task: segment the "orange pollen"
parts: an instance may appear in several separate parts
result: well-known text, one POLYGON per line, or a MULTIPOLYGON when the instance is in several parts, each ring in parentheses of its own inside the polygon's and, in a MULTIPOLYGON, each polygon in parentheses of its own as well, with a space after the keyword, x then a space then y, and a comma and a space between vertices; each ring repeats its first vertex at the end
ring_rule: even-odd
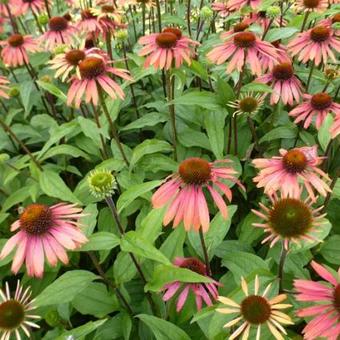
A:
POLYGON ((23 45, 24 43, 24 37, 20 34, 14 34, 10 36, 7 41, 8 41, 9 45, 13 47, 18 47, 23 45))
POLYGON ((156 40, 157 45, 162 48, 171 48, 175 46, 177 41, 177 37, 174 33, 168 32, 162 32, 157 35, 156 40))
POLYGON ((248 24, 244 22, 239 22, 241 23, 236 24, 233 26, 233 30, 235 33, 240 32, 242 32, 249 28, 249 25, 248 24))
POLYGON ((74 50, 72 50, 66 53, 65 58, 69 64, 74 65, 72 66, 77 66, 81 60, 82 61, 85 57, 85 55, 84 51, 76 49, 74 50))
POLYGON ((21 215, 19 219, 20 223, 20 228, 30 234, 39 235, 43 234, 49 230, 53 223, 52 213, 50 209, 47 205, 41 204, 32 204, 27 206, 21 215))
POLYGON ((275 79, 280 80, 289 80, 294 75, 294 71, 292 65, 289 63, 283 63, 276 65, 273 69, 273 75, 275 79))
POLYGON ((307 159, 304 153, 297 149, 292 149, 285 154, 283 158, 283 163, 286 170, 291 173, 300 173, 306 169, 307 163, 307 159))
POLYGON ((51 31, 60 32, 66 30, 68 27, 68 23, 67 18, 55 16, 57 17, 52 17, 49 21, 49 27, 51 31))
POLYGON ((238 32, 234 37, 234 44, 238 47, 243 48, 247 48, 255 46, 256 38, 253 32, 238 32))
POLYGON ((190 258, 187 258, 183 261, 185 262, 180 265, 181 268, 186 268, 197 273, 201 275, 206 275, 206 266, 201 261, 196 258, 192 257, 188 257, 190 258))
POLYGON ((303 0, 303 3, 306 8, 308 8, 313 9, 318 7, 320 2, 320 0, 303 0))
POLYGON ((318 26, 314 28, 313 28, 310 34, 311 39, 315 42, 323 42, 327 40, 330 36, 330 32, 331 33, 329 28, 324 26, 318 26))
POLYGON ((179 169, 179 174, 185 184, 202 185, 209 181, 211 177, 211 167, 208 161, 200 158, 189 158, 180 163, 179 169))
POLYGON ((332 98, 326 93, 321 92, 323 93, 318 93, 312 96, 311 100, 311 104, 314 109, 319 110, 324 110, 328 108, 332 105, 332 98))
POLYGON ((241 313, 245 320, 251 324, 256 325, 262 324, 269 320, 271 313, 271 308, 269 303, 264 297, 256 295, 250 295, 243 300, 241 304, 241 313))
POLYGON ((105 71, 105 66, 104 62, 101 58, 93 57, 87 57, 79 63, 79 67, 80 73, 82 78, 91 79, 95 78, 104 73, 105 71))
POLYGON ((332 18, 332 23, 336 23, 340 22, 340 13, 335 14, 332 18))
POLYGON ((70 13, 67 13, 62 16, 68 21, 71 21, 72 19, 72 17, 70 13))
POLYGON ((171 27, 166 27, 168 28, 163 29, 163 33, 172 33, 176 35, 177 39, 177 40, 181 39, 182 35, 182 33, 180 29, 171 27))
POLYGON ((114 13, 115 11, 115 7, 111 5, 104 5, 101 7, 101 11, 104 13, 114 13))

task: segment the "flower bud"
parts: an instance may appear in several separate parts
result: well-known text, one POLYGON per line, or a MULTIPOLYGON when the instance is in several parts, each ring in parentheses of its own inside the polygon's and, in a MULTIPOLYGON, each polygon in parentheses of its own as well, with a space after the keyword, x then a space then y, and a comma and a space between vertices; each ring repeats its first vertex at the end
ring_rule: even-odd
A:
POLYGON ((42 14, 38 16, 38 21, 40 25, 47 25, 49 21, 49 18, 47 14, 42 14))
POLYGON ((202 7, 200 14, 202 18, 202 19, 206 20, 210 20, 212 18, 213 14, 213 12, 211 8, 207 6, 203 6, 205 7, 202 7))
POLYGON ((279 17, 281 15, 281 11, 279 6, 269 6, 266 11, 268 17, 272 19, 279 17))
POLYGON ((10 97, 17 97, 20 93, 19 87, 15 86, 12 86, 9 91, 8 93, 10 97))
POLYGON ((88 183, 91 194, 97 198, 103 199, 109 196, 111 196, 116 188, 116 181, 114 177, 109 171, 105 170, 94 170, 89 174, 88 179, 88 183))
POLYGON ((117 41, 122 42, 126 41, 128 37, 128 33, 127 30, 120 30, 115 33, 115 38, 116 36, 117 41))

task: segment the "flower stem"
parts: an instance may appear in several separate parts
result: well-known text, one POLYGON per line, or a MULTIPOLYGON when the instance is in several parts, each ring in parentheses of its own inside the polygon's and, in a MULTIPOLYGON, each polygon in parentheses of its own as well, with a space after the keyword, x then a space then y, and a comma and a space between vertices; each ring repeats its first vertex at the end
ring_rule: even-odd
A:
POLYGON ((108 111, 103 94, 101 88, 98 88, 100 102, 101 106, 109 124, 110 128, 111 136, 114 138, 123 159, 127 166, 129 166, 129 162, 122 146, 120 142, 118 132, 114 123, 108 111))
POLYGON ((300 32, 303 32, 306 24, 307 22, 307 20, 309 16, 310 12, 308 11, 306 11, 304 17, 300 32))
POLYGON ((158 29, 160 33, 162 30, 161 14, 160 1, 158 0, 156 0, 157 13, 158 29))
POLYGON ((49 7, 48 0, 44 0, 44 2, 46 9, 47 14, 49 19, 51 18, 51 13, 49 7))
POLYGON ((210 265, 209 258, 205 242, 204 238, 204 234, 203 233, 202 228, 199 229, 199 234, 202 248, 204 256, 205 264, 206 264, 206 268, 208 276, 211 276, 211 269, 210 265))
POLYGON ((315 64, 313 60, 312 63, 312 65, 311 65, 309 74, 306 86, 306 93, 308 93, 308 90, 312 76, 315 64))
POLYGON ((146 19, 146 17, 145 19, 146 7, 145 2, 142 2, 142 34, 144 37, 145 33, 146 19))
MULTIPOLYGON (((108 196, 105 200, 110 209, 114 219, 117 225, 119 232, 122 237, 125 233, 125 232, 120 220, 119 215, 112 197, 108 196)), ((148 283, 147 282, 147 281, 141 267, 133 253, 129 253, 130 256, 144 284, 148 283)), ((154 315, 156 315, 156 307, 151 295, 149 292, 145 293, 149 303, 154 315)))
MULTIPOLYGON (((169 104, 169 110, 171 123, 172 131, 173 142, 174 154, 174 158, 176 162, 177 160, 177 137, 176 124, 176 120, 175 105, 173 104, 169 104)), ((167 94, 168 103, 169 103, 174 100, 174 77, 171 77, 171 70, 170 70, 166 72, 166 76, 167 94)))
POLYGON ((128 302, 123 295, 118 287, 117 288, 106 275, 104 271, 98 261, 95 255, 91 252, 87 252, 87 253, 96 269, 99 274, 104 282, 112 289, 117 296, 118 300, 119 298, 125 306, 129 314, 133 315, 133 312, 131 307, 128 302))
POLYGON ((191 24, 190 20, 191 8, 191 0, 188 0, 187 3, 187 11, 186 15, 187 23, 187 27, 190 38, 191 38, 191 24))
POLYGON ((10 9, 9 5, 5 2, 4 4, 5 4, 6 9, 8 13, 8 14, 14 33, 18 33, 18 27, 14 17, 13 16, 10 9))
POLYGON ((330 187, 331 191, 327 193, 327 195, 324 202, 322 212, 325 213, 327 209, 333 190, 340 175, 340 169, 337 169, 330 185, 330 187))
POLYGON ((26 146, 16 135, 10 127, 0 118, 0 124, 4 131, 8 133, 11 136, 15 142, 17 142, 20 146, 31 159, 38 169, 42 171, 43 170, 41 166, 38 161, 26 146))
POLYGON ((279 291, 282 292, 283 290, 283 280, 284 270, 284 266, 288 251, 285 247, 284 245, 284 241, 282 241, 282 248, 280 256, 278 273, 279 285, 279 291))

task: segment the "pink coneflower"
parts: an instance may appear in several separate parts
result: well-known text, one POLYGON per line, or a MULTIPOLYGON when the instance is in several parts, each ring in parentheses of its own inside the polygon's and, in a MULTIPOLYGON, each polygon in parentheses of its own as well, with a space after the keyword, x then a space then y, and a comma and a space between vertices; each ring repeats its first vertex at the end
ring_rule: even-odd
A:
POLYGON ((310 302, 314 303, 313 306, 300 309, 296 314, 300 317, 313 317, 311 321, 308 322, 307 326, 303 329, 304 339, 309 340, 313 340, 321 337, 330 340, 337 340, 340 336, 340 266, 338 270, 337 275, 335 275, 330 272, 323 266, 312 260, 311 266, 320 277, 328 282, 317 282, 309 280, 295 280, 294 285, 297 295, 295 295, 297 301, 310 302))
POLYGON ((88 8, 81 11, 81 19, 78 23, 77 25, 77 29, 82 33, 92 33, 97 37, 103 30, 103 28, 98 19, 97 15, 94 14, 91 9, 88 8))
POLYGON ((0 259, 4 258, 11 253, 14 248, 17 247, 11 269, 16 275, 25 260, 28 275, 41 278, 44 271, 44 253, 50 266, 56 266, 59 259, 63 264, 68 264, 68 258, 65 249, 73 250, 87 242, 87 239, 80 230, 78 221, 79 217, 83 216, 82 209, 64 203, 60 203, 50 207, 43 204, 32 204, 26 207, 18 220, 12 224, 11 231, 20 230, 7 241, 0 254, 0 259))
MULTIPOLYGON (((270 27, 273 26, 271 25, 279 27, 281 24, 281 18, 279 17, 272 18, 268 16, 266 11, 262 10, 255 13, 253 13, 253 12, 248 15, 247 20, 251 23, 256 23, 262 27, 265 32, 270 27)), ((282 26, 286 26, 287 22, 283 17, 282 22, 282 26)))
POLYGON ((75 27, 69 24, 68 20, 63 17, 59 16, 55 16, 50 19, 48 25, 50 29, 41 36, 40 40, 47 49, 50 50, 54 49, 57 46, 62 44, 71 45, 74 39, 74 35, 77 31, 75 27))
POLYGON ((1 41, 0 43, 3 47, 3 50, 1 52, 1 56, 5 65, 11 67, 17 67, 29 62, 29 60, 27 52, 36 52, 40 50, 37 43, 33 39, 30 35, 24 36, 20 34, 13 34, 5 41, 1 41))
MULTIPOLYGON (((165 293, 162 300, 166 301, 170 300, 176 293, 180 291, 177 302, 176 309, 177 312, 181 311, 187 299, 190 291, 190 289, 195 296, 195 300, 196 304, 198 310, 201 310, 203 300, 209 307, 213 304, 212 300, 217 300, 218 294, 217 287, 221 285, 221 284, 211 278, 212 282, 210 283, 191 283, 176 281, 165 285, 164 287, 165 293)), ((208 275, 205 264, 198 259, 193 257, 184 258, 180 257, 176 257, 174 261, 174 265, 179 267, 188 269, 208 278, 210 278, 208 275)))
POLYGON ((296 0, 294 4, 294 6, 298 9, 296 10, 305 11, 315 11, 320 12, 326 10, 328 7, 328 0, 296 0))
POLYGON ((227 3, 219 2, 213 2, 211 6, 212 10, 218 13, 218 15, 222 17, 222 18, 226 17, 230 14, 230 10, 228 9, 228 5, 227 3))
POLYGON ((10 83, 8 79, 6 77, 0 76, 0 97, 7 99, 9 98, 8 94, 6 93, 9 89, 10 88, 6 85, 10 83))
POLYGON ((79 63, 86 58, 86 54, 84 50, 78 49, 72 49, 58 55, 48 62, 51 66, 50 67, 51 69, 56 70, 55 77, 61 77, 61 81, 65 81, 70 74, 70 73, 75 71, 80 78, 79 67, 79 63))
POLYGON ((263 228, 264 232, 270 234, 261 242, 264 243, 269 242, 271 248, 281 239, 286 250, 288 250, 290 241, 298 245, 301 240, 310 241, 319 241, 311 233, 317 230, 316 227, 320 226, 323 222, 322 221, 326 214, 318 215, 323 206, 316 209, 312 208, 312 200, 309 196, 305 201, 301 200, 301 189, 300 192, 295 193, 295 196, 285 196, 283 193, 280 198, 275 192, 269 196, 272 204, 269 208, 260 202, 259 204, 263 211, 252 210, 255 214, 265 221, 264 223, 253 223, 254 227, 263 228))
POLYGON ((223 314, 237 314, 231 321, 224 325, 224 328, 229 328, 241 322, 243 323, 235 330, 233 329, 231 335, 227 338, 230 340, 237 339, 242 333, 242 340, 247 340, 251 329, 256 328, 256 340, 261 340, 261 328, 267 326, 274 338, 278 340, 282 340, 285 338, 280 334, 287 334, 283 326, 281 325, 292 325, 293 323, 290 317, 280 310, 291 307, 291 305, 281 303, 288 298, 285 294, 281 294, 269 299, 267 296, 271 287, 271 283, 265 288, 262 294, 259 294, 260 284, 257 274, 255 278, 254 294, 249 294, 249 288, 247 283, 242 276, 241 281, 241 287, 245 297, 240 303, 238 303, 228 297, 219 296, 217 299, 227 307, 217 308, 216 311, 223 314))
POLYGON ((191 62, 191 58, 194 54, 193 47, 198 45, 199 43, 192 40, 185 36, 183 36, 181 30, 177 28, 166 28, 160 33, 156 33, 141 37, 139 40, 139 44, 144 45, 138 53, 141 56, 147 56, 144 65, 146 68, 152 65, 156 69, 169 69, 173 66, 179 68, 185 60, 190 66, 191 62))
POLYGON ((229 0, 227 3, 228 7, 230 11, 239 10, 243 7, 248 6, 249 6, 253 9, 255 9, 261 5, 262 0, 229 0))
POLYGON ((221 35, 221 39, 226 39, 226 41, 209 52, 207 56, 210 61, 218 65, 222 64, 228 60, 229 62, 226 71, 228 74, 235 70, 241 72, 245 64, 249 64, 251 73, 260 76, 262 73, 262 66, 260 60, 261 55, 275 60, 278 57, 275 48, 269 43, 265 41, 262 41, 252 32, 243 31, 232 34, 227 32, 221 35))
POLYGON ((112 74, 126 80, 133 80, 128 74, 128 71, 124 69, 116 68, 109 66, 107 62, 104 58, 100 57, 88 56, 78 64, 80 77, 73 77, 72 83, 67 94, 67 105, 71 105, 74 101, 75 106, 79 108, 83 96, 85 95, 85 100, 87 103, 92 102, 96 107, 99 97, 98 90, 104 90, 111 98, 115 99, 118 97, 123 99, 125 95, 123 91, 117 82, 110 78, 109 74, 112 74))
POLYGON ((7 281, 5 285, 5 289, 0 290, 0 330, 1 340, 7 340, 11 339, 11 336, 15 334, 17 340, 22 340, 20 329, 24 332, 27 338, 31 338, 29 330, 31 327, 36 328, 40 328, 35 322, 39 320, 40 316, 32 314, 32 311, 37 308, 34 304, 34 300, 30 299, 32 293, 30 287, 25 289, 20 283, 20 281, 17 281, 17 286, 13 297, 12 295, 7 281))
POLYGON ((308 62, 310 60, 314 61, 315 65, 319 65, 322 61, 325 64, 327 64, 329 57, 336 64, 336 58, 333 51, 340 52, 340 42, 335 34, 334 30, 330 26, 319 25, 305 32, 301 33, 287 45, 289 53, 293 56, 298 55, 298 60, 304 63, 308 62))
POLYGON ((335 115, 333 123, 330 129, 330 132, 331 136, 333 139, 337 137, 340 133, 340 114, 336 114, 338 115, 335 115))
POLYGON ((287 52, 286 46, 282 44, 280 40, 276 41, 271 42, 271 43, 276 49, 276 51, 278 56, 277 60, 275 60, 266 56, 261 56, 260 60, 264 71, 272 71, 274 67, 278 64, 283 63, 290 63, 291 61, 290 57, 287 52))
POLYGON ((284 104, 294 105, 294 101, 299 102, 302 95, 302 87, 301 83, 298 78, 294 74, 294 70, 292 64, 289 62, 283 62, 274 66, 270 73, 267 74, 256 79, 257 82, 267 83, 271 83, 273 90, 270 100, 270 104, 274 104, 278 103, 281 99, 284 104))
POLYGON ((331 96, 324 92, 323 92, 312 95, 306 94, 303 96, 305 101, 289 112, 289 115, 296 118, 294 122, 298 123, 302 121, 304 122, 303 126, 305 129, 309 127, 314 117, 316 117, 315 124, 317 129, 319 129, 328 114, 332 112, 335 114, 340 114, 340 104, 336 103, 332 100, 331 96))
POLYGON ((44 0, 13 0, 13 8, 15 12, 16 15, 22 15, 27 14, 29 10, 30 10, 35 13, 39 13, 45 9, 45 5, 44 0))
POLYGON ((280 156, 276 156, 270 159, 255 159, 251 162, 260 170, 260 174, 253 179, 257 184, 258 188, 264 187, 266 193, 271 194, 279 190, 286 196, 296 197, 300 193, 299 184, 299 180, 302 181, 310 196, 314 201, 315 197, 313 188, 325 197, 331 190, 326 182, 330 180, 327 174, 317 167, 322 163, 324 157, 318 157, 317 152, 317 146, 312 147, 305 147, 295 148, 288 151, 284 149, 280 149, 280 156))
POLYGON ((209 162, 201 158, 188 158, 180 163, 178 172, 169 176, 166 181, 154 194, 152 198, 152 203, 154 208, 160 208, 167 204, 167 210, 162 223, 167 226, 174 219, 173 228, 177 227, 182 220, 186 231, 193 229, 198 231, 201 226, 204 233, 208 230, 210 221, 209 212, 203 188, 207 188, 224 219, 228 217, 228 212, 226 204, 218 190, 220 190, 230 202, 232 198, 232 193, 227 184, 223 183, 223 180, 227 180, 232 181, 243 187, 235 177, 236 171, 231 167, 225 165, 231 161, 225 160, 221 161, 209 162))

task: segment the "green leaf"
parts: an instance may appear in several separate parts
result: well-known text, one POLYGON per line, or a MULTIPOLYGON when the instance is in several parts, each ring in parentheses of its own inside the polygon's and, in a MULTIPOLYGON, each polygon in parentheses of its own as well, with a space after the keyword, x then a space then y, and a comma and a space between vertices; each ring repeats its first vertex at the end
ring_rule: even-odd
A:
POLYGON ((185 268, 181 268, 173 265, 167 265, 161 264, 156 266, 153 273, 152 277, 145 287, 145 291, 153 291, 157 292, 163 288, 165 284, 176 281, 196 283, 202 283, 206 282, 207 283, 212 282, 212 279, 208 278, 208 277, 197 274, 197 273, 185 268))
POLYGON ((269 93, 273 92, 273 91, 271 87, 265 84, 256 82, 252 82, 245 85, 241 88, 241 92, 264 92, 269 93))
POLYGON ((297 28, 293 27, 284 27, 282 28, 274 28, 269 30, 266 36, 266 40, 270 42, 271 42, 288 38, 295 34, 295 33, 299 31, 297 28))
POLYGON ((133 151, 130 163, 130 169, 132 169, 141 158, 146 155, 155 153, 160 152, 170 152, 174 149, 173 148, 168 142, 162 140, 152 139, 147 139, 142 142, 142 143, 137 145, 133 151))
POLYGON ((334 264, 339 265, 340 261, 340 235, 334 235, 330 237, 322 244, 320 251, 321 255, 330 263, 334 264))
POLYGON ((30 195, 30 193, 27 186, 24 186, 15 191, 9 196, 6 199, 2 204, 2 207, 1 212, 5 212, 6 211, 15 205, 19 203, 23 203, 30 195))
POLYGON ((215 94, 211 92, 194 90, 194 91, 189 92, 182 95, 174 99, 170 104, 176 104, 193 106, 196 105, 207 109, 216 110, 220 107, 219 106, 217 102, 217 98, 215 94))
POLYGON ((79 204, 82 204, 78 199, 72 192, 64 182, 60 176, 56 172, 49 170, 44 170, 40 175, 39 181, 41 189, 46 195, 61 199, 61 200, 79 204))
POLYGON ((114 248, 119 245, 120 241, 120 240, 115 234, 108 232, 98 232, 89 236, 89 242, 87 243, 79 249, 76 251, 86 251, 105 250, 109 250, 114 248))
POLYGON ((39 86, 40 87, 60 99, 65 103, 66 103, 67 98, 65 94, 55 85, 51 83, 39 80, 37 82, 39 86))
POLYGON ((144 258, 147 258, 167 265, 171 265, 171 263, 158 249, 154 247, 150 241, 142 237, 138 232, 134 231, 130 231, 124 235, 121 240, 121 247, 122 251, 133 253, 144 258))
POLYGON ((321 146, 324 152, 326 150, 329 143, 331 139, 331 136, 329 131, 331 126, 333 123, 333 117, 329 114, 324 121, 322 125, 318 131, 318 139, 321 146))
POLYGON ((138 119, 125 126, 120 129, 120 131, 125 131, 135 129, 139 129, 145 127, 149 127, 154 126, 160 123, 166 122, 168 119, 167 117, 159 113, 147 113, 138 119))
POLYGON ((42 161, 55 156, 57 155, 61 155, 62 154, 71 156, 75 158, 81 157, 87 160, 91 160, 89 156, 84 152, 78 148, 74 146, 65 144, 61 144, 63 145, 58 145, 53 147, 46 152, 40 159, 42 161))
POLYGON ((109 294, 105 285, 101 283, 95 283, 91 282, 87 288, 83 290, 73 299, 72 304, 74 308, 78 310, 81 314, 86 315, 92 315, 101 318, 114 311, 118 310, 119 308, 118 302, 114 295, 109 294))
POLYGON ((79 116, 77 119, 79 123, 81 129, 85 136, 89 137, 93 141, 99 146, 101 145, 101 140, 100 135, 102 134, 106 139, 108 136, 106 130, 102 128, 103 129, 98 128, 96 124, 91 120, 90 119, 79 116))
POLYGON ((29 112, 31 110, 32 106, 31 96, 33 88, 33 82, 31 81, 26 81, 22 83, 20 83, 20 92, 21 100, 25 109, 25 112, 29 112))
POLYGON ((298 132, 298 130, 296 126, 290 125, 292 126, 281 126, 273 129, 266 134, 260 139, 260 143, 266 142, 277 139, 286 139, 295 138, 298 132))
POLYGON ((81 326, 65 332, 59 336, 54 340, 64 340, 71 339, 84 339, 85 336, 91 333, 106 322, 107 320, 108 319, 103 319, 101 320, 95 321, 91 321, 81 326))
POLYGON ((66 303, 71 301, 84 289, 88 287, 91 282, 98 278, 96 275, 91 272, 83 270, 75 270, 67 272, 58 278, 47 287, 37 296, 35 303, 37 307, 53 305, 57 305, 62 303, 66 303))
POLYGON ((130 204, 137 198, 142 195, 150 191, 161 184, 163 182, 159 180, 154 180, 156 181, 152 181, 144 183, 131 186, 129 189, 121 194, 117 202, 117 208, 119 213, 130 204))
POLYGON ((132 280, 136 274, 136 268, 132 262, 130 254, 124 252, 120 252, 117 257, 117 258, 114 263, 113 269, 114 275, 114 279, 116 284, 119 285, 125 282, 128 282, 132 280))
POLYGON ((183 330, 172 323, 156 317, 150 315, 144 314, 140 314, 136 316, 138 318, 149 327, 152 332, 157 340, 189 340, 191 339, 183 330))
POLYGON ((232 251, 225 255, 222 261, 223 266, 227 267, 234 275, 236 281, 240 280, 241 276, 245 277, 257 271, 262 269, 270 271, 268 264, 261 258, 253 254, 245 252, 237 251, 232 251))

